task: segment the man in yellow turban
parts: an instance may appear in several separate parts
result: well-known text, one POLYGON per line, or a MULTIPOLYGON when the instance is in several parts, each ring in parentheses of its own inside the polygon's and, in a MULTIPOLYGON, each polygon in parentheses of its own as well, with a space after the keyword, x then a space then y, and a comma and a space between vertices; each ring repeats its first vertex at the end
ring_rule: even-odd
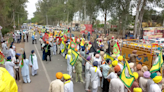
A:
POLYGON ((124 66, 123 61, 123 56, 120 56, 116 59, 118 59, 118 64, 120 67, 122 72, 123 68, 123 64, 124 66))
MULTIPOLYGON (((71 76, 68 74, 63 74, 63 77, 65 81, 64 86, 64 92, 74 92, 73 83, 71 80, 71 76)), ((59 90, 59 92, 60 92, 60 91, 59 90)))
POLYGON ((64 75, 60 72, 58 72, 57 71, 56 76, 57 79, 51 82, 49 88, 49 92, 64 92, 64 84, 61 80, 63 76, 64 75))
POLYGON ((161 92, 161 90, 159 86, 158 87, 159 82, 160 84, 162 80, 162 76, 157 76, 153 78, 154 83, 150 85, 150 88, 149 92, 161 92))
POLYGON ((71 77, 72 79, 72 65, 70 64, 71 56, 71 49, 69 49, 66 56, 67 62, 67 71, 68 73, 71 77))

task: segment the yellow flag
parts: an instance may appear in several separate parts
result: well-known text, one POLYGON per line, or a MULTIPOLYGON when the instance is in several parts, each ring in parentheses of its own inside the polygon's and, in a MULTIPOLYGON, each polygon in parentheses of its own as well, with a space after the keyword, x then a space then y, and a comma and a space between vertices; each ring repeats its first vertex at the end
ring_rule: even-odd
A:
POLYGON ((73 67, 76 62, 78 58, 79 54, 75 51, 71 49, 71 58, 70 63, 73 67))
POLYGON ((82 39, 80 45, 83 46, 84 46, 85 42, 83 38, 82 39))
POLYGON ((120 76, 120 78, 125 85, 130 88, 134 81, 134 77, 128 63, 126 59, 125 58, 125 62, 123 70, 120 76), (125 73, 125 69, 129 69, 128 70, 130 77, 127 77, 125 73))
POLYGON ((110 59, 112 61, 114 61, 114 58, 112 57, 107 53, 104 55, 104 58, 105 60, 110 59))
POLYGON ((157 71, 161 69, 159 68, 161 68, 163 64, 163 61, 162 50, 159 54, 158 58, 159 58, 158 62, 155 64, 153 64, 152 68, 150 70, 151 73, 157 71))
POLYGON ((18 88, 14 78, 13 78, 5 68, 1 67, 0 68, 0 92, 18 92, 18 88))

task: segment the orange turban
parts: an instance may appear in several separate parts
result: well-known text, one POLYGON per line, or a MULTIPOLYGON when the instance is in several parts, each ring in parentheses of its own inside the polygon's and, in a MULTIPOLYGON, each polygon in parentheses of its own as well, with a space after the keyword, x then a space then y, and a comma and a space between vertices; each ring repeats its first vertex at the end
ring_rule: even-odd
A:
POLYGON ((56 74, 56 78, 59 79, 60 79, 64 76, 63 75, 61 72, 57 72, 56 74))
POLYGON ((119 65, 117 65, 114 67, 114 71, 117 72, 121 71, 121 69, 119 65))
POLYGON ((136 68, 138 69, 136 70, 141 70, 142 66, 141 64, 137 64, 136 68))

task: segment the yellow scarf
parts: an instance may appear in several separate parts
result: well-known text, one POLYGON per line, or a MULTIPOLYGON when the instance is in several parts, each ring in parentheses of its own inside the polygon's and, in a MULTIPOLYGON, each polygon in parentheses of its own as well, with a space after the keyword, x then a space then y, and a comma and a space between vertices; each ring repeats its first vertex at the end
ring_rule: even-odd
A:
POLYGON ((69 55, 71 54, 67 54, 65 58, 66 59, 67 59, 67 55, 69 55))
POLYGON ((65 84, 70 83, 72 81, 70 80, 69 80, 64 83, 65 84))
POLYGON ((97 68, 98 67, 94 66, 96 68, 95 71, 96 72, 97 72, 97 68))
POLYGON ((118 62, 122 65, 124 65, 122 62, 118 62))

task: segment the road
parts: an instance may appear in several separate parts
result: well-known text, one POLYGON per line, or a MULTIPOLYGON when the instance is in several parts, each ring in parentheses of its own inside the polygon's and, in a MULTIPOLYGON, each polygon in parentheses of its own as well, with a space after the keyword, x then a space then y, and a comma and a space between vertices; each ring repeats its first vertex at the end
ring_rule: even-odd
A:
MULTIPOLYGON (((49 85, 51 81, 55 80, 56 78, 55 74, 58 72, 67 73, 67 67, 66 63, 67 64, 65 59, 60 55, 53 55, 51 59, 52 59, 51 63, 50 61, 46 62, 47 61, 42 61, 42 51, 40 49, 40 44, 38 40, 37 43, 38 44, 32 44, 32 42, 31 38, 29 38, 29 42, 26 42, 25 45, 25 50, 27 58, 29 58, 30 53, 31 55, 31 50, 34 50, 37 56, 39 68, 38 71, 38 75, 34 76, 35 77, 31 76, 31 67, 30 70, 30 78, 32 82, 28 84, 23 84, 23 92, 48 92, 49 85)), ((73 73, 74 92, 86 92, 85 89, 85 84, 79 82, 75 82, 75 73, 73 73)), ((84 76, 83 74, 83 78, 85 82, 84 76)), ((100 90, 99 92, 101 92, 100 90)))

